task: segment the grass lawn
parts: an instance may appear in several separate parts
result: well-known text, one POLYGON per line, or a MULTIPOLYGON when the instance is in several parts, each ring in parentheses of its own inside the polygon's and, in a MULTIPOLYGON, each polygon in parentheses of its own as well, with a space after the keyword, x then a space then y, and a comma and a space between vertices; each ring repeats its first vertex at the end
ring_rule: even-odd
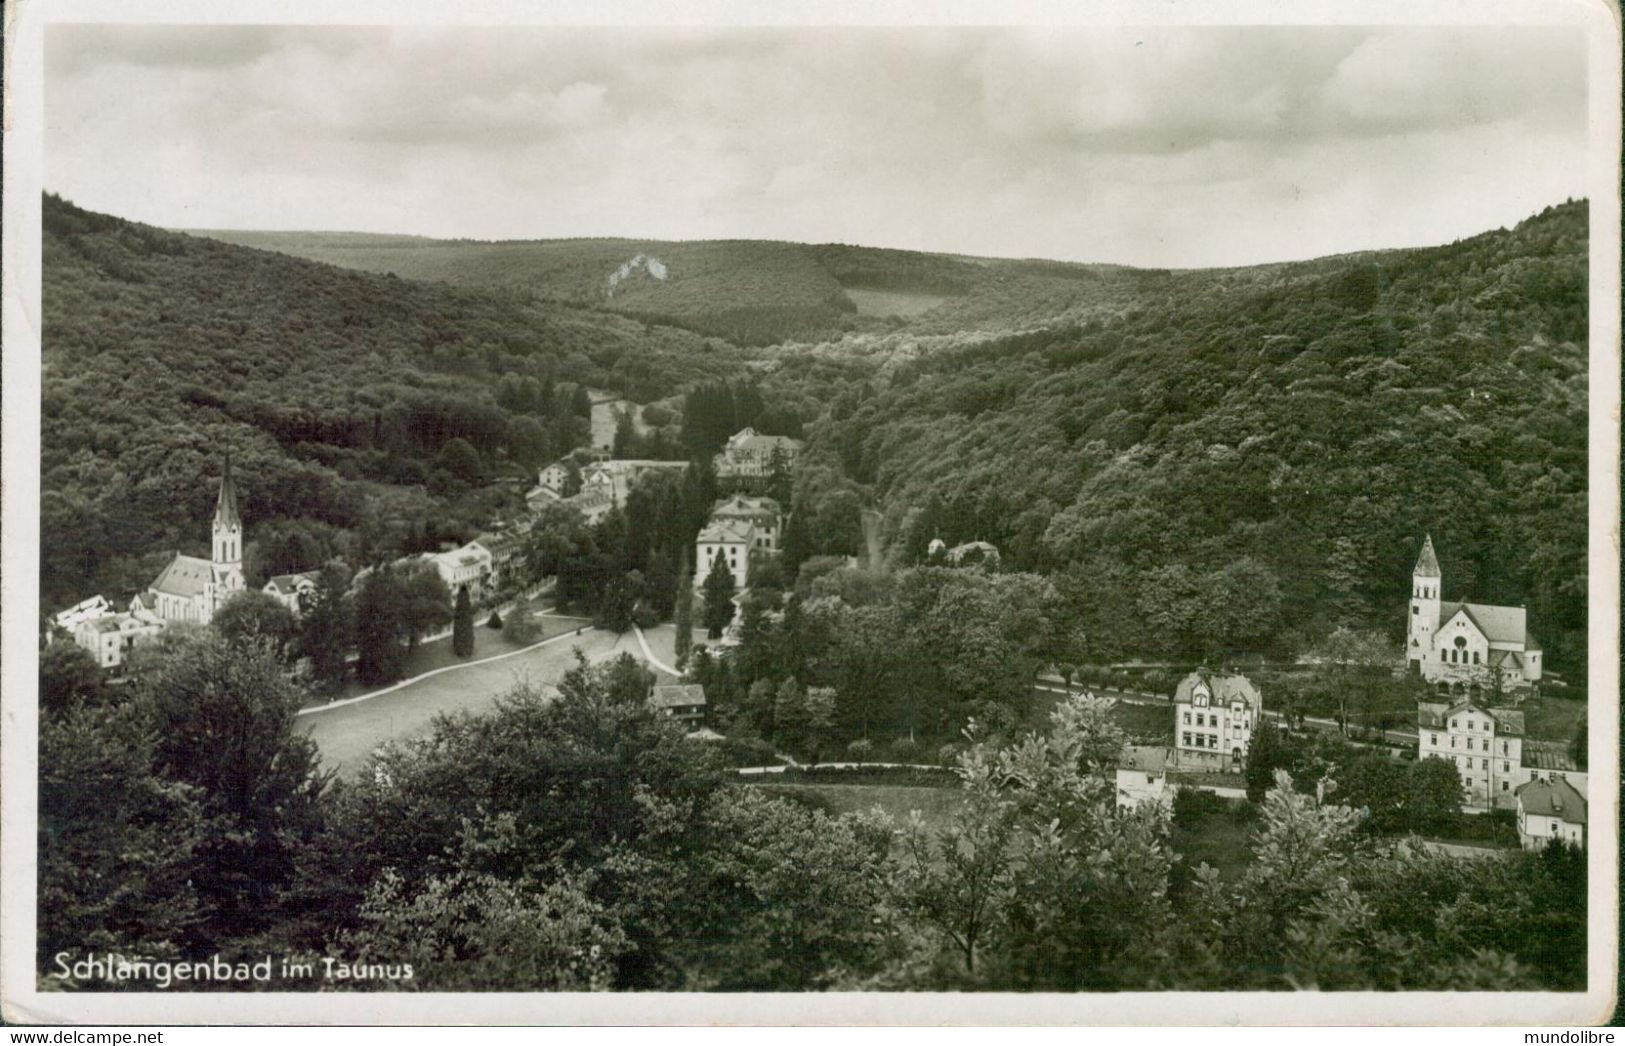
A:
MULTIPOLYGON (((491 629, 484 626, 490 615, 489 609, 475 613, 475 652, 468 658, 459 658, 453 652, 450 636, 420 644, 407 658, 402 678, 410 679, 436 669, 469 662, 510 652, 521 647, 506 638, 500 629, 491 629)), ((591 619, 537 614, 537 621, 542 626, 537 641, 579 629, 591 630, 591 619)), ((357 696, 378 688, 363 685, 351 679, 340 696, 345 698, 357 696)))
POLYGON ((1173 740, 1173 713, 1170 706, 1135 704, 1118 701, 1111 710, 1111 717, 1136 742, 1154 744, 1171 744, 1173 740))
MULTIPOLYGON (((1117 701, 1110 712, 1111 717, 1136 743, 1153 744, 1171 744, 1173 740, 1173 713, 1170 705, 1139 704, 1117 701)), ((1036 731, 1044 733, 1050 728, 1049 715, 1064 695, 1057 692, 1036 688, 1029 692, 1029 698, 1024 707, 1019 710, 1021 722, 1017 732, 1036 731)))
POLYGON ((1585 717, 1588 706, 1584 702, 1561 698, 1541 697, 1528 700, 1518 707, 1524 712, 1527 737, 1538 740, 1566 742, 1574 737, 1579 722, 1585 717))

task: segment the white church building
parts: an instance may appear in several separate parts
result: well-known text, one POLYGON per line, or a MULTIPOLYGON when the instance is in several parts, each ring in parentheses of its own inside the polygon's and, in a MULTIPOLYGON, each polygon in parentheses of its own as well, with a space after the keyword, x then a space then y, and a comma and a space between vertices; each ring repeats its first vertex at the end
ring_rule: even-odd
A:
POLYGON ((1485 691, 1527 689, 1537 685, 1541 677, 1541 648, 1527 629, 1525 608, 1442 600, 1442 577, 1430 534, 1426 539, 1413 572, 1406 652, 1407 667, 1429 682, 1456 693, 1466 693, 1475 688, 1485 691))
POLYGON ((243 528, 228 455, 220 484, 212 527, 212 548, 210 560, 178 553, 144 592, 137 595, 131 605, 132 612, 146 611, 167 623, 209 624, 218 609, 229 599, 245 589, 242 561, 243 528))

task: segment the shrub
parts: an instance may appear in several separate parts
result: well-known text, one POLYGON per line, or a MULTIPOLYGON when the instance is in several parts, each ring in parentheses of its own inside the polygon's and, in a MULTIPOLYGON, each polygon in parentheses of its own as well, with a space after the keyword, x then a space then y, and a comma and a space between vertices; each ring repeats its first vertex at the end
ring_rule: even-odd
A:
POLYGON ((503 626, 503 621, 498 611, 493 610, 486 623, 486 627, 493 629, 501 629, 503 626))
POLYGON ((525 646, 536 642, 541 633, 541 625, 528 605, 520 603, 511 611, 502 628, 504 637, 517 645, 525 646))
POLYGON ((912 762, 919 753, 919 746, 913 739, 901 737, 894 740, 890 746, 891 755, 897 762, 912 762))
POLYGON ((962 748, 956 743, 947 743, 939 747, 937 754, 938 763, 946 767, 956 766, 962 748))
POLYGON ((716 749, 720 754, 725 766, 732 767, 761 766, 776 765, 779 761, 774 747, 769 743, 758 738, 744 738, 729 736, 719 742, 715 742, 716 749))
POLYGON ((874 749, 873 742, 865 738, 853 741, 847 747, 847 754, 852 761, 868 761, 872 756, 874 749))

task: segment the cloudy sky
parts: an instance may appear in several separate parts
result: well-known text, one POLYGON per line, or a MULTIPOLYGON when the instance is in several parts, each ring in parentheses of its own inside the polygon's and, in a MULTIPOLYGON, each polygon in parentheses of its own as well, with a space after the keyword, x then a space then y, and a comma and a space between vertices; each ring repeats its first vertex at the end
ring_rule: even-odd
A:
POLYGON ((1438 243, 1510 223, 1585 189, 1585 51, 1579 32, 1539 28, 837 29, 631 30, 52 26, 47 37, 45 186, 83 206, 169 227, 356 230, 494 239, 605 235, 668 239, 767 238, 1166 266, 1237 264, 1370 248, 1438 243))

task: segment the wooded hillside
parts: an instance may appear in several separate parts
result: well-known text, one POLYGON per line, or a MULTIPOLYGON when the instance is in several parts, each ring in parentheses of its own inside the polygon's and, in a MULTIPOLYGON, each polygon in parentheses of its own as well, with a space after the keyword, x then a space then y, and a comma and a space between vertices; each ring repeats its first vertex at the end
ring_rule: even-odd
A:
POLYGON ((296 569, 304 558, 344 550, 357 560, 404 549, 468 527, 517 495, 488 487, 489 481, 551 459, 585 437, 580 386, 611 388, 644 400, 687 382, 734 374, 741 354, 727 343, 517 296, 406 282, 162 230, 88 212, 48 195, 43 208, 42 596, 48 608, 101 590, 123 596, 149 582, 166 550, 204 548, 223 451, 232 450, 253 541, 275 569, 296 569))

